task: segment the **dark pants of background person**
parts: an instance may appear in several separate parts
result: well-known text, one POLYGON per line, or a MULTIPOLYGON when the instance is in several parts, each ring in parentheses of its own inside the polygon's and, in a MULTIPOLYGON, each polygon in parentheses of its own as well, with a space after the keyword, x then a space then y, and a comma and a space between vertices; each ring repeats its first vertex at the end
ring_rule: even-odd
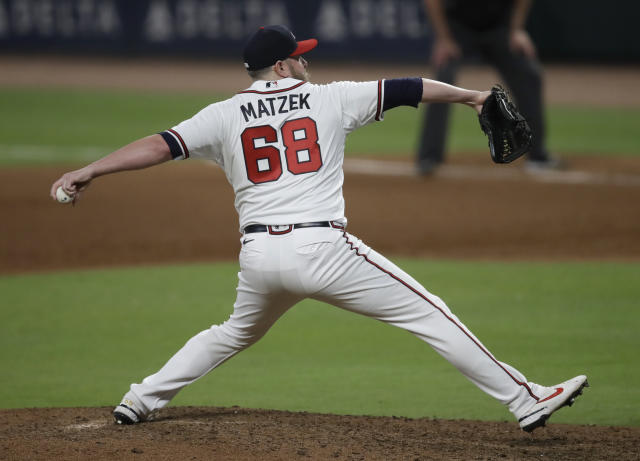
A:
MULTIPOLYGON (((451 31, 463 54, 463 58, 478 55, 497 70, 510 91, 518 107, 529 123, 534 134, 534 141, 528 156, 529 160, 542 163, 550 158, 544 144, 545 139, 542 100, 542 78, 540 65, 537 60, 528 58, 522 55, 512 53, 509 48, 508 29, 503 27, 478 32, 454 22, 450 22, 451 31)), ((450 104, 431 103, 427 105, 417 158, 418 168, 421 172, 426 173, 443 161, 449 118, 450 104)), ((454 85, 461 60, 451 60, 436 71, 435 79, 450 84, 454 85)))

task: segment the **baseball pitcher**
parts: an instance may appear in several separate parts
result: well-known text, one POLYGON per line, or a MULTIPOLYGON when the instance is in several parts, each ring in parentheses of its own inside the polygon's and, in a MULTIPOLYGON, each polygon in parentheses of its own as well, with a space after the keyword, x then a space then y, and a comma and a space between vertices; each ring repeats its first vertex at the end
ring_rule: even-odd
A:
POLYGON ((189 119, 161 133, 142 138, 81 169, 66 173, 51 186, 52 198, 59 186, 74 199, 97 177, 121 171, 144 168, 173 159, 206 158, 220 165, 233 188, 241 235, 240 268, 236 300, 230 319, 194 335, 158 372, 132 385, 113 413, 118 424, 132 424, 147 420, 153 411, 165 406, 179 391, 260 339, 286 311, 304 298, 311 298, 403 328, 426 342, 482 390, 509 407, 522 429, 530 431, 540 426, 560 407, 571 404, 588 382, 582 375, 548 388, 528 381, 522 373, 497 359, 450 310, 445 303, 402 270, 346 230, 347 222, 342 192, 344 148, 347 135, 355 129, 383 119, 385 111, 404 105, 417 107, 419 103, 436 102, 465 104, 479 113, 489 92, 470 91, 420 77, 362 82, 336 82, 320 86, 309 82, 304 54, 318 45, 315 39, 298 41, 285 26, 263 26, 250 37, 244 51, 244 64, 254 84, 229 99, 209 105, 189 119))

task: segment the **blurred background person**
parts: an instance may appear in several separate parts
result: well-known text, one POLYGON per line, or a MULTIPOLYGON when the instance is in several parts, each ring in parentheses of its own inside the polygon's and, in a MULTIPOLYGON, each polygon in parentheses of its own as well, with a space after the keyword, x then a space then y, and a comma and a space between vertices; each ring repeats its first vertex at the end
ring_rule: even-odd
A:
MULTIPOLYGON (((532 0, 424 0, 427 13, 435 34, 431 57, 431 62, 435 71, 434 79, 454 85, 460 64, 469 58, 479 57, 498 71, 522 113, 527 119, 534 133, 534 141, 525 164, 527 170, 538 171, 561 168, 561 162, 550 155, 546 147, 542 93, 542 71, 536 56, 536 48, 525 28, 532 0)), ((435 103, 427 106, 417 154, 417 168, 420 175, 429 175, 444 161, 446 140, 449 121, 449 105, 435 103)))

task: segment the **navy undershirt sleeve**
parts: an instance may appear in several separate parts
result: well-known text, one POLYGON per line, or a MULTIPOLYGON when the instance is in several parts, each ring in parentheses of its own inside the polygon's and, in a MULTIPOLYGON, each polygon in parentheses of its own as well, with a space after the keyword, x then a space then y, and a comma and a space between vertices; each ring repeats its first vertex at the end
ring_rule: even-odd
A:
POLYGON ((384 80, 384 98, 383 111, 385 111, 403 105, 417 107, 422 98, 423 84, 422 78, 400 78, 394 79, 384 80))
POLYGON ((183 156, 183 151, 177 139, 167 131, 159 133, 163 138, 170 148, 171 156, 175 159, 183 156))

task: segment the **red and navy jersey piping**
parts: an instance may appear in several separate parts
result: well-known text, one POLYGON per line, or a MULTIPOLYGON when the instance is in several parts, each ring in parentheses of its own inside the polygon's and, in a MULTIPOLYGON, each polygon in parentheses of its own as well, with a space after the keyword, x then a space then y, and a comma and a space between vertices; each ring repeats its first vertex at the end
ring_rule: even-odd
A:
POLYGON ((239 92, 239 94, 244 94, 248 93, 257 94, 272 94, 284 92, 292 90, 301 86, 302 85, 306 84, 308 82, 302 81, 290 87, 276 90, 265 91, 251 90, 247 90, 239 92))
POLYGON ((180 134, 176 131, 172 129, 169 129, 159 133, 163 138, 168 145, 172 156, 175 159, 180 157, 189 158, 189 151, 183 139, 180 134))
POLYGON ((376 121, 380 121, 382 117, 382 113, 384 92, 383 80, 378 80, 377 91, 378 95, 377 102, 377 106, 376 110, 375 119, 376 121))

